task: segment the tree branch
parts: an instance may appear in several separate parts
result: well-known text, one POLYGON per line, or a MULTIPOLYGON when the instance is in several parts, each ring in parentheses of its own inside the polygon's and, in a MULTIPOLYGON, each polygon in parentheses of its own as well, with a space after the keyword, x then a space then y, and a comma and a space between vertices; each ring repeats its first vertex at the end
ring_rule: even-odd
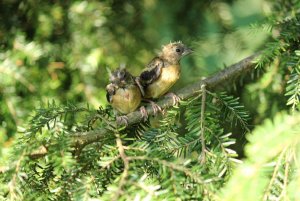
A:
MULTIPOLYGON (((183 100, 187 99, 194 96, 200 92, 203 84, 209 89, 215 88, 217 86, 223 84, 223 86, 226 82, 234 80, 241 75, 246 73, 253 69, 255 65, 254 63, 255 59, 260 54, 254 54, 223 70, 210 77, 187 86, 177 91, 176 94, 178 96, 183 100)), ((78 133, 72 136, 73 144, 76 147, 83 147, 87 144, 103 140, 111 135, 111 131, 102 127, 101 129, 85 132, 78 133)), ((141 114, 138 110, 127 115, 128 119, 128 126, 141 122, 143 119, 141 114)), ((173 101, 172 98, 165 96, 156 103, 163 109, 167 108, 173 105, 173 101)), ((147 106, 146 109, 148 114, 152 116, 154 112, 151 106, 147 106)), ((117 126, 125 126, 122 122, 117 126)))
MULTIPOLYGON (((176 94, 178 96, 183 100, 187 99, 196 95, 201 92, 201 86, 204 85, 207 89, 211 89, 216 87, 219 85, 224 85, 229 82, 234 80, 243 74, 248 72, 253 69, 255 65, 254 63, 255 59, 260 55, 258 54, 254 54, 223 70, 210 77, 187 86, 177 91, 176 94)), ((103 142, 110 139, 115 139, 112 131, 106 128, 99 128, 99 129, 86 132, 79 132, 71 136, 71 144, 75 149, 75 153, 77 156, 86 145, 96 142, 103 142)), ((127 127, 140 122, 144 120, 139 110, 127 115, 128 119, 128 123, 127 127)), ((163 110, 173 105, 173 99, 167 96, 163 96, 157 103, 163 110)), ((43 156, 47 154, 47 149, 42 149, 30 154, 30 158, 38 158, 43 156)), ((154 113, 153 109, 149 104, 146 108, 148 115, 153 115, 154 113)), ((121 127, 125 127, 124 123, 121 123, 116 126, 121 127)))

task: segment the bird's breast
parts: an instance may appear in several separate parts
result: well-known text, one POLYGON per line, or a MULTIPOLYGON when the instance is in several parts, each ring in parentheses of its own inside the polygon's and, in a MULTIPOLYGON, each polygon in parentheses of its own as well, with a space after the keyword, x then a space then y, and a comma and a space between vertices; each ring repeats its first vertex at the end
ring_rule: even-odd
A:
POLYGON ((133 86, 126 88, 119 88, 116 92, 114 96, 113 94, 111 105, 122 114, 127 114, 131 112, 135 111, 140 104, 141 100, 141 95, 140 91, 138 87, 134 85, 135 86, 133 86))
POLYGON ((159 78, 149 85, 146 90, 146 94, 145 97, 148 98, 157 98, 161 96, 167 92, 176 82, 179 79, 180 75, 180 66, 178 65, 169 65, 171 66, 163 67, 162 69, 161 76, 160 74, 159 78))

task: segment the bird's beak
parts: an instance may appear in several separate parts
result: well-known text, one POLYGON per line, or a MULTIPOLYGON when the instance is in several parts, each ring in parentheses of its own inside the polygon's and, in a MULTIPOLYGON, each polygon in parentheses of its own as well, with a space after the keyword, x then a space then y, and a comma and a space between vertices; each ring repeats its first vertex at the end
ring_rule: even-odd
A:
POLYGON ((188 55, 194 52, 191 48, 185 47, 184 50, 183 55, 185 55, 183 56, 188 55))

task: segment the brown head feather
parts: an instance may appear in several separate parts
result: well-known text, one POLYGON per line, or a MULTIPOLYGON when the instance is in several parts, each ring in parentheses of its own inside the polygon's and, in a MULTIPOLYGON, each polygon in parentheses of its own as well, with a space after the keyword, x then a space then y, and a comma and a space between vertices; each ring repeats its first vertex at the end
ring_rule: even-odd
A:
POLYGON ((191 53, 193 51, 185 45, 180 41, 176 42, 173 42, 163 46, 162 49, 162 50, 159 56, 171 64, 178 64, 181 58, 191 53))

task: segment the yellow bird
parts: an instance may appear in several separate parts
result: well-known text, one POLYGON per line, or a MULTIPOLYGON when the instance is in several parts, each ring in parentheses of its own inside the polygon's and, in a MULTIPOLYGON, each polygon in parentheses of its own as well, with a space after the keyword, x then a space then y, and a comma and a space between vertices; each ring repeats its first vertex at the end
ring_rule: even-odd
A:
MULTIPOLYGON (((149 63, 137 79, 138 84, 143 87, 142 93, 144 98, 150 98, 155 99, 160 97, 166 93, 176 82, 179 78, 181 73, 180 62, 181 58, 193 52, 193 51, 181 42, 174 42, 163 46, 161 51, 159 55, 153 59, 149 63)), ((179 101, 179 97, 172 93, 170 95, 172 96, 174 104, 175 104, 179 101)), ((160 108, 152 102, 151 103, 154 111, 160 110, 160 108)))
MULTIPOLYGON (((107 94, 106 95, 107 100, 117 112, 123 114, 127 114, 136 110, 140 104, 141 102, 142 97, 140 89, 136 83, 134 76, 132 76, 129 72, 124 69, 121 68, 114 71, 114 72, 110 74, 110 82, 106 87, 107 94)), ((124 121, 126 125, 128 120, 125 116, 118 116, 116 121, 124 121)))

